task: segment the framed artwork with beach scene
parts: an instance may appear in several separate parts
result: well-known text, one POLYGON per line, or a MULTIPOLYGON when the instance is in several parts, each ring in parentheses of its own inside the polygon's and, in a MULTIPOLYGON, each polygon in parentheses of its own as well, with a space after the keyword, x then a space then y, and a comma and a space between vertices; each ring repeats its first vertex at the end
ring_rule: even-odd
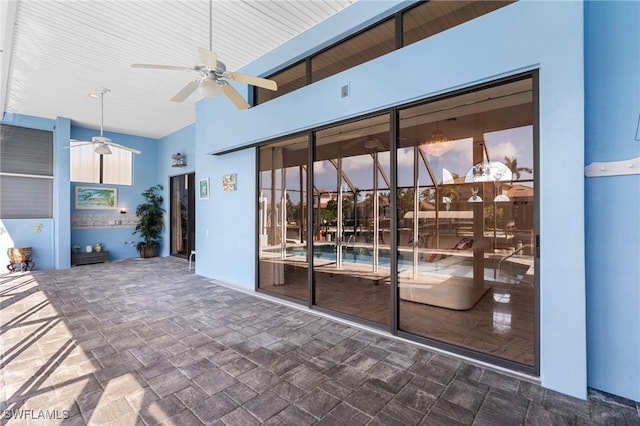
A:
POLYGON ((94 187, 76 186, 74 199, 75 201, 75 209, 80 210, 115 210, 117 206, 117 187, 94 187))

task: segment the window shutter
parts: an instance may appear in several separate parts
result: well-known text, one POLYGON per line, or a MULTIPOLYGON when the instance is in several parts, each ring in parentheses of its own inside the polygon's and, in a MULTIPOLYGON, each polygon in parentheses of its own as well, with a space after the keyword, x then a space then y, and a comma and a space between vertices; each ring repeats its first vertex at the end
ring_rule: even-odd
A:
POLYGON ((53 218, 53 137, 52 132, 5 125, 0 125, 0 218, 11 219, 53 218))
POLYGON ((0 217, 4 219, 18 219, 49 218, 53 217, 53 180, 49 179, 0 175, 0 217))
POLYGON ((0 130, 0 172, 49 176, 53 175, 53 142, 52 132, 5 125, 1 125, 0 130))
POLYGON ((110 148, 113 154, 103 156, 103 184, 132 185, 132 158, 133 154, 130 152, 113 146, 110 148))
POLYGON ((99 183, 99 155, 94 152, 95 148, 94 144, 85 144, 82 142, 73 141, 69 144, 73 147, 70 151, 70 180, 76 182, 86 182, 99 183))

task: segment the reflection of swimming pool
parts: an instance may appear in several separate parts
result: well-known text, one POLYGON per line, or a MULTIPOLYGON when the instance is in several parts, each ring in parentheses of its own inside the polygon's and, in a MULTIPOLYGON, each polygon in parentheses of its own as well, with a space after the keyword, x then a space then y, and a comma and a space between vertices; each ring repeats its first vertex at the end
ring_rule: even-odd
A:
MULTIPOLYGON (((469 256, 459 256, 453 255, 435 262, 427 262, 428 253, 419 253, 418 271, 470 278, 473 278, 473 258, 469 256)), ((496 273, 495 268, 499 262, 499 258, 485 258, 484 278, 488 281, 519 282, 529 269, 528 265, 507 261, 501 265, 500 274, 495 278, 496 273)), ((350 247, 342 246, 342 258, 344 263, 351 263, 367 265, 373 265, 373 250, 365 247, 350 247)), ((337 257, 336 245, 316 245, 314 249, 314 258, 331 262, 335 262, 337 257)), ((398 259, 398 268, 399 272, 413 270, 413 252, 409 251, 399 252, 398 259)), ((382 267, 390 267, 390 250, 379 249, 378 265, 382 267)), ((286 256, 306 256, 306 247, 287 247, 286 256)))

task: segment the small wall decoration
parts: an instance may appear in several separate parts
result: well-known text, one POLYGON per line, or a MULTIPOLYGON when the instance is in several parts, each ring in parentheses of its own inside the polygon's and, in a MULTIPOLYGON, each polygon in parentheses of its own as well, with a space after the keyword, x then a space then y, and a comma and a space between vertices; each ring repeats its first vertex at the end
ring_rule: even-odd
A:
POLYGON ((186 165, 186 155, 182 154, 178 152, 178 153, 173 154, 172 157, 173 162, 172 163, 172 167, 185 167, 186 165))
POLYGON ((224 192, 231 192, 236 190, 236 174, 234 173, 232 174, 224 175, 222 179, 222 187, 224 192))
POLYGON ((113 187, 91 187, 75 186, 75 209, 94 210, 115 210, 117 205, 117 188, 113 187))
POLYGON ((209 178, 203 178, 199 180, 199 198, 200 200, 204 200, 209 199, 209 178))

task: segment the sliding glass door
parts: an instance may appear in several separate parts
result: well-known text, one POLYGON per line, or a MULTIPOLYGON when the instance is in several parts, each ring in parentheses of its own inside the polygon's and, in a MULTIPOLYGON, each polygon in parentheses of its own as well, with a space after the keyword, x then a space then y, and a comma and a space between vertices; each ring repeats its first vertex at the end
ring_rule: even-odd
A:
POLYGON ((534 78, 526 76, 390 110, 270 143, 259 148, 258 250, 259 254, 259 288, 359 322, 388 329, 392 333, 526 371, 536 371, 537 232, 536 193, 535 95, 534 78))
POLYGON ((404 109, 399 111, 398 175, 398 252, 399 330, 530 366, 535 365, 535 327, 534 202, 533 90, 531 78, 518 81, 404 109))
POLYGON ((258 288, 306 302, 308 295, 308 270, 309 266, 307 240, 307 203, 306 199, 308 148, 308 138, 306 135, 286 139, 277 143, 260 148, 258 216, 259 277, 258 288))
POLYGON ((375 323, 390 324, 389 193, 390 189, 389 172, 389 115, 385 114, 320 131, 315 134, 315 156, 313 182, 313 227, 315 235, 313 246, 313 268, 315 305, 375 323))
POLYGON ((192 250, 195 250, 195 173, 191 173, 182 175, 171 177, 170 184, 170 247, 171 255, 184 258, 188 257, 192 250))

